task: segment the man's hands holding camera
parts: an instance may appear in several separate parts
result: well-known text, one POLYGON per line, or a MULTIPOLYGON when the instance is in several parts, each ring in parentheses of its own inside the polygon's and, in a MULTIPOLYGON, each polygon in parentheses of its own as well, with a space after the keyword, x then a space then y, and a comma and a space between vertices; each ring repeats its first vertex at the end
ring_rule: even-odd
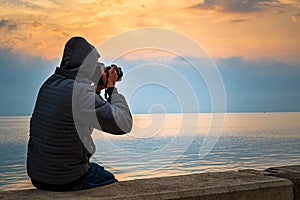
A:
POLYGON ((97 83, 96 93, 100 93, 100 91, 106 88, 115 87, 115 85, 118 80, 118 75, 116 71, 117 67, 116 65, 112 65, 108 72, 107 72, 104 67, 101 67, 100 70, 101 75, 100 80, 101 84, 97 83), (107 77, 108 74, 108 79, 107 77))
POLYGON ((116 70, 117 66, 116 65, 112 65, 111 70, 110 68, 109 73, 108 80, 106 76, 107 76, 107 73, 103 73, 102 76, 104 79, 105 77, 105 81, 107 79, 106 89, 107 88, 114 87, 117 80, 118 80, 118 76, 116 70))

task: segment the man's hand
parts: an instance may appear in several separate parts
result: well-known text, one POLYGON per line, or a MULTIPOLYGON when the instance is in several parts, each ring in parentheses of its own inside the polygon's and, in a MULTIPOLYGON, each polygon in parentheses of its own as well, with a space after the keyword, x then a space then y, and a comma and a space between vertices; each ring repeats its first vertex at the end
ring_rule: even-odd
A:
POLYGON ((101 90, 106 88, 113 87, 114 87, 116 82, 118 78, 118 76, 116 72, 116 66, 112 66, 110 70, 109 69, 109 74, 108 81, 106 75, 106 73, 102 71, 102 73, 101 78, 103 83, 106 83, 106 81, 107 81, 107 85, 106 86, 104 85, 97 85, 96 92, 99 93, 100 93, 101 90))
POLYGON ((114 67, 113 65, 109 71, 109 76, 107 82, 107 88, 114 87, 117 80, 118 80, 118 76, 116 72, 116 67, 114 64, 114 67))

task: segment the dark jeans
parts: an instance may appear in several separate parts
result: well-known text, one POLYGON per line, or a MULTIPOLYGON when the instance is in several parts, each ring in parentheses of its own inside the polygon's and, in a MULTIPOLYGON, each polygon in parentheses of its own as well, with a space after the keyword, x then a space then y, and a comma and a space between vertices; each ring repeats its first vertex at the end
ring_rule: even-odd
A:
POLYGON ((33 185, 37 188, 39 189, 53 191, 71 191, 87 189, 105 185, 113 183, 118 181, 117 180, 112 173, 106 170, 101 166, 95 163, 90 163, 90 168, 86 175, 79 180, 77 180, 71 183, 62 185, 54 185, 42 183, 38 181, 32 180, 31 180, 33 185))
POLYGON ((80 190, 92 188, 109 184, 116 182, 117 182, 117 180, 112 173, 104 169, 105 168, 95 163, 90 163, 90 168, 87 174, 81 183, 71 189, 74 190, 80 190))

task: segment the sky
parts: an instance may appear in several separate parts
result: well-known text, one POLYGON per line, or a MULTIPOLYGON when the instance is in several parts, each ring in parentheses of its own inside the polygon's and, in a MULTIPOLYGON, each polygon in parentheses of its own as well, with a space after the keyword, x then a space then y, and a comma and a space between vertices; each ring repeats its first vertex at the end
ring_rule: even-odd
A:
MULTIPOLYGON (((184 1, 174 0, 170 1, 146 0, 137 1, 123 0, 110 1, 106 0, 59 1, 55 0, 0 0, 0 111, 0 115, 31 115, 39 88, 43 82, 54 72, 55 67, 59 65, 64 45, 70 37, 80 35, 96 46, 123 32, 149 27, 154 27, 174 31, 183 35, 199 44, 212 59, 220 73, 224 86, 226 97, 226 112, 299 111, 300 110, 300 0, 188 0, 184 1)), ((154 74, 162 72, 169 67, 182 74, 185 82, 192 87, 198 106, 185 106, 185 112, 211 112, 214 105, 211 100, 211 92, 205 81, 205 77, 194 76, 192 68, 176 56, 163 53, 158 50, 152 52, 140 50, 125 56, 121 56, 115 61, 122 66, 125 73, 124 80, 119 83, 120 91, 129 94, 127 84, 133 84, 136 79, 151 76, 156 78, 154 74), (133 77, 129 75, 126 81, 126 75, 137 66, 145 65, 145 63, 157 63, 147 68, 140 76, 133 77), (148 69, 153 72, 146 73, 148 69)), ((130 96, 126 96, 133 113, 147 113, 151 108, 155 112, 180 112, 185 99, 189 95, 185 89, 175 90, 184 86, 180 81, 174 81, 174 76, 164 76, 171 83, 174 90, 157 83, 145 85, 139 88, 130 96)), ((197 52, 187 52, 183 56, 188 57, 192 60, 197 59, 197 52)), ((184 47, 185 43, 174 41, 173 46, 184 47)), ((110 48, 119 48, 117 43, 110 48)), ((135 43, 134 37, 128 43, 135 43)), ((159 42, 165 38, 156 38, 159 42)))

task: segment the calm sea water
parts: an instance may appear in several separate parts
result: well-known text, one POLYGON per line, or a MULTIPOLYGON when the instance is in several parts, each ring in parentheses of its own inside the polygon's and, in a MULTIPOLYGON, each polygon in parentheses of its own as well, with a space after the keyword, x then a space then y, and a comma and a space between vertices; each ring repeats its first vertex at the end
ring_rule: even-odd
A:
MULTIPOLYGON (((123 136, 113 136, 95 130, 93 134, 97 150, 91 161, 101 164, 114 173, 119 180, 129 180, 133 179, 163 176, 168 176, 211 171, 223 171, 249 168, 262 169, 273 166, 300 164, 300 113, 230 113, 225 116, 206 114, 189 114, 181 115, 177 114, 159 115, 134 115, 134 128, 131 133, 123 136)), ((29 127, 29 117, 0 117, 0 191, 33 188, 26 173, 26 156, 29 127)))

